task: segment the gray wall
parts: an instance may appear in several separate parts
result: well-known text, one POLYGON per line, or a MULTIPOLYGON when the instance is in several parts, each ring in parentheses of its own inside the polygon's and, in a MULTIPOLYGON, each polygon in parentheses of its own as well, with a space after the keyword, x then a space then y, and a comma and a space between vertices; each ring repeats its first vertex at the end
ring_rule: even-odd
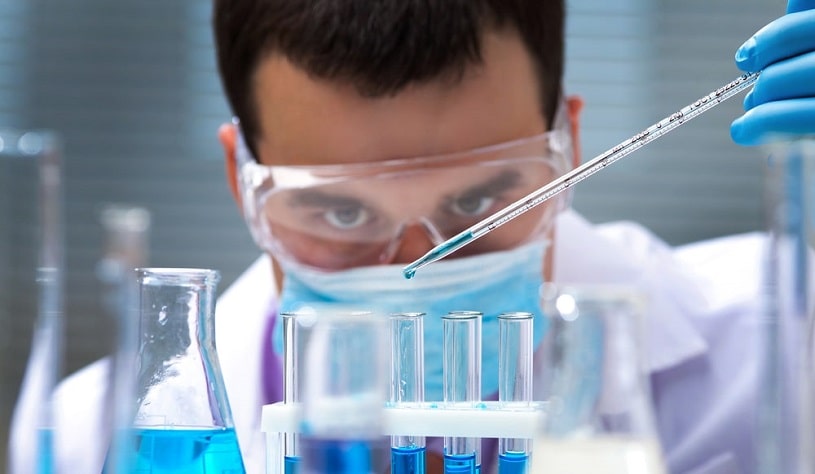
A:
MULTIPOLYGON (((210 267, 221 270, 223 289, 258 255, 224 185, 220 152, 215 136, 218 124, 229 118, 215 71, 209 25, 209 2, 201 0, 70 0, 0 0, 0 127, 54 129, 65 140, 65 177, 67 356, 65 370, 71 372, 104 354, 113 329, 101 312, 94 269, 103 249, 97 211, 106 202, 142 204, 153 213, 150 258, 153 265, 210 267)), ((754 0, 615 0, 576 0, 569 2, 567 90, 585 97, 583 157, 590 158, 739 75, 731 60, 736 47, 762 25, 783 12, 783 3, 754 0)), ((595 222, 624 219, 640 221, 673 244, 762 228, 762 150, 739 148, 730 142, 727 127, 740 110, 740 98, 727 103, 579 185, 573 205, 595 222)), ((4 427, 23 370, 30 315, 8 312, 25 291, 0 300, 0 345, 4 362, 0 402, 0 427, 4 427)), ((32 252, 24 240, 13 241, 0 231, 0 264, 8 265, 10 255, 32 252)), ((9 198, 0 204, 0 230, 15 225, 9 198)), ((19 175, 12 176, 0 169, 0 188, 9 191, 11 179, 18 186, 34 185, 19 175)))
MULTIPOLYGON (((597 0, 571 1, 567 81, 572 92, 583 95, 587 104, 584 116, 584 159, 591 158, 740 75, 732 60, 736 48, 756 30, 783 12, 783 4, 756 0, 682 1, 619 0, 612 2, 597 0)), ((742 111, 740 95, 581 183, 577 188, 574 205, 593 221, 628 219, 640 222, 669 242, 675 244, 762 228, 762 150, 737 146, 729 140, 729 123, 742 111)))

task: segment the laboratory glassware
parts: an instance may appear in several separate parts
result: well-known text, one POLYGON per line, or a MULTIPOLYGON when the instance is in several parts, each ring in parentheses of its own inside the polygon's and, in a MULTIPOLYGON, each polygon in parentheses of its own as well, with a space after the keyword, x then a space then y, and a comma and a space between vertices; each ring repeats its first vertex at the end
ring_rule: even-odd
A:
POLYGON ((388 448, 383 435, 383 413, 387 390, 386 318, 381 314, 335 307, 328 305, 316 309, 300 362, 303 366, 302 389, 302 417, 300 421, 301 445, 301 474, 371 474, 383 471, 389 464, 388 448))
POLYGON ((105 474, 129 473, 130 447, 134 441, 129 427, 132 423, 135 398, 135 365, 138 339, 139 313, 137 303, 137 286, 135 269, 147 266, 148 240, 151 221, 150 211, 143 207, 121 204, 106 204, 100 210, 99 219, 103 234, 103 254, 96 267, 97 278, 100 284, 101 308, 114 327, 114 337, 110 338, 108 381, 102 425, 99 430, 103 437, 99 444, 107 447, 103 470, 105 474))
MULTIPOLYGON (((424 327, 423 323, 424 313, 399 313, 390 315, 391 357, 390 404, 402 406, 420 406, 424 401, 424 327)), ((391 436, 391 474, 424 474, 426 449, 424 436, 391 436)))
POLYGON ((559 286, 546 283, 542 288, 542 308, 548 320, 549 327, 542 346, 544 365, 540 380, 535 383, 548 403, 540 433, 534 441, 531 472, 543 474, 660 474, 667 473, 657 436, 643 352, 642 327, 645 307, 643 298, 633 289, 622 286, 559 286))
MULTIPOLYGON (((297 405, 301 402, 303 370, 302 361, 310 330, 313 325, 315 315, 311 308, 307 307, 296 311, 281 313, 283 332, 284 403, 297 405)), ((282 454, 283 458, 282 473, 287 474, 296 474, 300 471, 301 457, 300 435, 296 433, 282 433, 282 454)))
POLYGON ((675 112, 562 176, 544 185, 540 188, 472 226, 453 237, 437 245, 420 258, 403 268, 403 273, 406 278, 412 278, 417 270, 448 255, 514 219, 611 164, 671 131, 690 120, 700 115, 752 85, 759 77, 759 71, 743 75, 675 112))
MULTIPOLYGON (((0 245, 8 245, 8 249, 0 249, 0 319, 8 329, 19 322, 34 324, 22 330, 25 336, 16 338, 30 340, 29 355, 17 398, 9 432, 8 472, 13 474, 37 472, 47 474, 55 471, 55 457, 59 440, 55 428, 56 413, 52 398, 54 389, 61 376, 64 344, 63 295, 64 250, 62 182, 63 178, 62 145, 58 135, 49 131, 0 130, 1 191, 0 211, 8 225, 0 225, 0 245)), ((16 354, 4 361, 20 360, 16 354)), ((9 371, 17 378, 16 370, 10 367, 9 371)))
POLYGON ((218 271, 206 269, 163 268, 143 268, 137 270, 140 316, 136 390, 136 405, 132 435, 135 439, 130 472, 173 473, 178 472, 208 474, 245 472, 215 346, 214 321, 214 296, 219 276, 218 271))
MULTIPOLYGON (((469 409, 481 400, 481 339, 482 313, 475 311, 451 311, 443 317, 443 385, 444 403, 447 408, 465 407, 469 409)), ((455 437, 445 436, 444 441, 444 474, 480 474, 481 460, 480 438, 472 437, 455 437)))
MULTIPOLYGON (((499 315, 499 402, 506 408, 528 409, 532 401, 533 391, 533 315, 528 312, 507 312, 499 315)), ((528 464, 531 440, 520 438, 500 438, 498 442, 498 474, 524 474, 528 472, 528 464)))
MULTIPOLYGON (((284 378, 284 402, 291 404, 299 402, 298 378, 297 347, 296 324, 296 313, 292 312, 281 313, 283 332, 283 356, 284 378)), ((298 450, 298 435, 294 433, 283 433, 283 457, 284 461, 283 470, 284 474, 297 474, 300 461, 298 450)))
POLYGON ((115 317, 120 314, 122 307, 122 283, 126 281, 135 282, 134 269, 146 267, 149 255, 149 234, 151 223, 151 212, 144 207, 133 205, 110 203, 101 207, 99 214, 99 220, 103 235, 103 249, 101 257, 96 266, 96 275, 101 287, 101 299, 105 312, 115 317))
POLYGON ((775 141, 764 147, 770 154, 766 167, 765 196, 768 235, 763 264, 763 289, 758 348, 762 358, 759 379, 756 452, 757 472, 764 474, 787 472, 806 474, 815 472, 815 454, 813 450, 813 406, 815 402, 813 352, 813 293, 815 286, 812 280, 813 222, 812 214, 815 208, 815 142, 811 140, 775 141))

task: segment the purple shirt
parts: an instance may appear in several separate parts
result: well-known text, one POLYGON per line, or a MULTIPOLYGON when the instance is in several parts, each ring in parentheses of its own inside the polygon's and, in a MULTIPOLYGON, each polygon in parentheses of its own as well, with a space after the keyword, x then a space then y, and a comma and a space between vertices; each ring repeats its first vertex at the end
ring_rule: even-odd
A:
POLYGON ((263 391, 263 398, 264 404, 271 404, 283 400, 283 375, 282 358, 274 350, 273 339, 274 341, 274 333, 278 316, 276 310, 272 310, 267 322, 264 332, 263 347, 262 355, 263 359, 261 366, 263 372, 261 376, 263 391))

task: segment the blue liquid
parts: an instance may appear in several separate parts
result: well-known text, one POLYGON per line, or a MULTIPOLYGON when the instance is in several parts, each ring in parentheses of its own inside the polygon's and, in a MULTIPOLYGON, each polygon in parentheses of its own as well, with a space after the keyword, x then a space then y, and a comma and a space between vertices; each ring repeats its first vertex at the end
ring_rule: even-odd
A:
POLYGON ((528 470, 528 456, 526 452, 508 451, 499 455, 498 464, 498 474, 527 474, 528 470))
MULTIPOLYGON (((427 253, 412 263, 403 268, 403 276, 407 279, 413 278, 418 268, 438 260, 446 256, 477 238, 471 230, 465 230, 432 249, 427 253)), ((483 236, 486 232, 479 234, 483 236)))
POLYGON ((285 456, 284 461, 284 474, 298 474, 300 470, 301 458, 298 456, 285 456))
POLYGON ((38 429, 37 464, 37 474, 51 474, 55 472, 54 463, 54 454, 53 431, 52 429, 38 429))
POLYGON ((302 472, 310 474, 330 473, 335 474, 363 474, 380 472, 382 467, 387 466, 387 459, 382 460, 382 455, 388 452, 382 449, 387 446, 375 440, 318 439, 303 438, 301 446, 301 456, 303 460, 302 472))
POLYGON ((235 431, 231 429, 139 429, 134 432, 134 438, 137 454, 134 467, 131 472, 141 474, 244 474, 245 470, 242 460, 235 431))
POLYGON ((391 448, 391 474, 425 474, 425 447, 413 447, 395 447, 391 448))
POLYGON ((472 454, 451 455, 445 454, 444 457, 444 474, 478 474, 480 471, 480 465, 476 465, 476 457, 474 453, 472 454))

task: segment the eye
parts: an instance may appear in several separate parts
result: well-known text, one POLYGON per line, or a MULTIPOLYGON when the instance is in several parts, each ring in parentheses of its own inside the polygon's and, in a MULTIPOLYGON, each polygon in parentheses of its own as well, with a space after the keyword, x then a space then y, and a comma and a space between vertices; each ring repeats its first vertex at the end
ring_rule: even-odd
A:
POLYGON ((347 230, 362 226, 368 222, 371 218, 369 211, 360 206, 346 206, 344 207, 339 207, 326 210, 323 214, 326 221, 331 225, 339 229, 347 230))
POLYGON ((495 197, 481 195, 474 193, 467 193, 451 201, 450 208, 453 213, 464 216, 473 216, 485 213, 495 204, 495 197))

